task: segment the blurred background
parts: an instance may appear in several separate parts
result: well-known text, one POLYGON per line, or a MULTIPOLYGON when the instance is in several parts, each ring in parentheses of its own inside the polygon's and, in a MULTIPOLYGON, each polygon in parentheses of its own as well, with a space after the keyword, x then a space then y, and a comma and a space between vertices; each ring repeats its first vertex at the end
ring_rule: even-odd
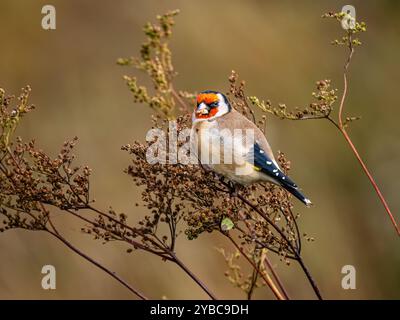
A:
MULTIPOLYGON (((175 67, 179 73, 175 83, 176 88, 191 91, 210 89, 227 91, 230 71, 234 68, 247 83, 247 94, 293 106, 310 103, 315 80, 330 78, 338 89, 342 90, 342 68, 346 50, 330 45, 330 41, 341 35, 342 31, 338 23, 320 18, 327 11, 340 11, 345 1, 137 1, 50 1, 56 8, 57 30, 46 31, 41 28, 41 8, 49 1, 23 1, 1 0, 0 5, 0 85, 9 93, 19 94, 20 88, 30 83, 33 91, 30 100, 38 109, 23 120, 18 132, 24 139, 36 138, 39 146, 55 156, 64 141, 76 135, 80 138, 76 151, 80 163, 88 164, 93 170, 92 196, 97 199, 97 206, 126 212, 131 222, 138 220, 144 213, 133 206, 141 193, 122 170, 130 163, 129 155, 121 151, 120 146, 138 139, 143 141, 150 124, 151 111, 134 103, 121 76, 135 74, 133 69, 116 66, 116 58, 137 55, 143 40, 142 26, 158 14, 177 7, 181 10, 171 43, 175 67)), ((304 243, 303 256, 326 299, 400 299, 400 259, 399 240, 382 206, 347 145, 336 129, 326 121, 282 121, 270 116, 268 120, 268 136, 274 150, 282 150, 292 162, 292 174, 316 205, 308 210, 295 201, 296 209, 301 214, 300 229, 316 240, 304 243), (341 286, 343 265, 354 265, 357 272, 357 290, 343 290, 341 286)), ((357 19, 367 22, 368 31, 360 36, 364 46, 357 49, 350 70, 350 83, 346 111, 351 115, 362 115, 362 120, 352 124, 349 132, 380 186, 395 215, 400 219, 399 175, 400 157, 399 95, 400 3, 396 1, 364 1, 351 1, 356 8, 357 19)), ((131 299, 132 295, 114 280, 45 234, 18 230, 0 234, 0 299, 131 299), (41 289, 42 265, 53 264, 57 271, 57 290, 41 289)), ((54 220, 73 243, 133 284, 151 298, 186 299, 208 298, 181 270, 146 253, 138 252, 126 253, 126 247, 111 243, 104 245, 81 233, 79 227, 61 213, 53 212, 54 220)), ((218 235, 203 234, 197 241, 179 240, 177 250, 182 259, 221 299, 244 299, 243 293, 230 285, 223 275, 226 265, 216 246, 232 252, 233 247, 218 235)), ((296 264, 288 266, 274 258, 275 264, 292 297, 306 299, 315 297, 296 264)), ((267 289, 258 289, 255 297, 259 299, 273 298, 267 289)))

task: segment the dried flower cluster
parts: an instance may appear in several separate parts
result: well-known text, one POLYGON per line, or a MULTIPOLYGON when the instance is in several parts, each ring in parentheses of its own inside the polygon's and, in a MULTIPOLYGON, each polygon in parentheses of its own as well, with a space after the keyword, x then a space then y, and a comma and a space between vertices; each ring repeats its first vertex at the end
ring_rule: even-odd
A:
POLYGON ((312 95, 315 100, 314 102, 310 103, 308 107, 302 108, 297 107, 294 111, 289 111, 286 105, 281 103, 276 107, 273 106, 269 100, 265 101, 261 101, 256 97, 253 96, 249 97, 250 102, 255 106, 259 108, 264 112, 270 113, 282 119, 299 120, 327 118, 332 113, 333 106, 337 99, 337 94, 336 96, 337 89, 330 89, 331 83, 327 78, 326 80, 321 80, 316 83, 316 87, 317 91, 312 93, 312 95))
POLYGON ((26 144, 18 137, 12 142, 12 134, 15 130, 21 117, 33 109, 33 105, 28 105, 28 96, 31 88, 25 87, 22 92, 15 107, 10 106, 13 100, 13 96, 6 96, 4 90, 1 88, 1 110, 0 119, 2 126, 0 157, 0 197, 1 213, 7 218, 3 222, 5 230, 12 228, 22 228, 32 230, 44 230, 49 215, 40 204, 48 204, 63 209, 73 209, 81 207, 88 200, 90 171, 87 167, 81 168, 72 166, 73 156, 71 152, 76 140, 65 142, 58 156, 52 158, 36 147, 33 140, 26 144))
MULTIPOLYGON (((263 101, 254 96, 247 97, 248 99, 254 107, 261 109, 264 112, 272 114, 281 119, 296 120, 327 119, 337 126, 339 125, 331 116, 334 109, 334 104, 338 101, 337 89, 331 87, 331 81, 328 79, 316 81, 316 91, 311 93, 314 99, 315 100, 305 107, 295 107, 293 111, 289 110, 284 103, 279 103, 278 106, 274 106, 269 100, 263 101)), ((358 22, 354 21, 354 26, 348 28, 340 40, 331 41, 333 45, 343 45, 348 47, 352 51, 354 50, 354 46, 361 45, 360 40, 354 36, 366 30, 366 24, 363 22, 358 22)), ((331 12, 323 15, 322 18, 332 18, 340 22, 341 22, 348 17, 344 12, 336 13, 331 12)), ((347 127, 350 122, 361 119, 359 116, 348 116, 343 121, 343 127, 347 127)))
MULTIPOLYGON (((238 262, 242 255, 238 250, 233 253, 229 254, 223 248, 217 249, 223 256, 227 264, 228 269, 225 273, 225 275, 229 281, 235 287, 239 288, 246 293, 248 299, 250 299, 255 289, 265 286, 265 282, 260 281, 260 277, 257 270, 253 269, 251 273, 247 275, 243 272, 238 262)), ((254 260, 258 260, 256 264, 260 272, 267 273, 262 262, 262 256, 259 252, 259 249, 251 253, 254 260)))
POLYGON ((9 147, 10 137, 14 132, 21 118, 27 113, 31 111, 35 107, 32 105, 28 105, 28 99, 31 88, 28 86, 20 90, 22 91, 20 95, 17 100, 18 100, 17 104, 14 106, 11 105, 16 96, 10 96, 6 94, 4 89, 0 88, 0 128, 1 132, 0 141, 0 146, 2 151, 9 147))
POLYGON ((340 39, 336 39, 332 41, 332 45, 353 46, 357 46, 362 44, 359 38, 353 37, 359 33, 367 31, 366 22, 357 22, 354 17, 351 17, 348 13, 342 12, 337 13, 333 12, 328 12, 321 16, 324 18, 331 18, 346 24, 347 30, 346 34, 340 39))
POLYGON ((158 24, 147 23, 143 29, 147 39, 142 45, 140 53, 140 58, 130 57, 132 58, 122 58, 118 59, 117 64, 124 66, 133 66, 137 69, 145 72, 151 79, 156 93, 152 96, 148 91, 146 87, 138 85, 136 77, 124 76, 128 86, 133 95, 134 102, 144 103, 154 110, 169 118, 173 117, 174 113, 175 103, 173 96, 175 93, 172 84, 173 78, 176 74, 172 65, 171 52, 168 45, 168 40, 172 33, 172 28, 175 23, 173 18, 180 12, 176 10, 157 17, 158 24))

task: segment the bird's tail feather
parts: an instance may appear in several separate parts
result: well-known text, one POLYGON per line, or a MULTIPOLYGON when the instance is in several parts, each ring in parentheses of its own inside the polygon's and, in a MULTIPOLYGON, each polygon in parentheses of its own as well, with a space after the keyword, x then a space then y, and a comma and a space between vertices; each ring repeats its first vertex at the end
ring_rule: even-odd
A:
POLYGON ((285 183, 281 183, 281 186, 285 189, 302 202, 308 207, 312 205, 312 202, 299 191, 297 187, 293 187, 292 185, 285 183))

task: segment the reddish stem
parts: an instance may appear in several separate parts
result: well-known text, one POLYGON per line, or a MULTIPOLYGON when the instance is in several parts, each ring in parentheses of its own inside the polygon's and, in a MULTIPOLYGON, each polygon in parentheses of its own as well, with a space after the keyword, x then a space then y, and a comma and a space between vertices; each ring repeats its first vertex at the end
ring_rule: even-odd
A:
POLYGON ((392 223, 396 230, 398 235, 400 236, 400 231, 395 219, 383 195, 374 179, 368 169, 366 165, 362 159, 352 141, 344 128, 341 128, 340 131, 343 135, 353 152, 361 166, 363 170, 367 176, 376 192, 386 211, 392 223))
POLYGON ((274 269, 267 255, 265 255, 264 262, 264 263, 268 268, 271 272, 271 273, 284 295, 287 300, 291 300, 290 299, 289 295, 281 280, 277 273, 274 269))
POLYGON ((398 235, 400 236, 400 231, 395 219, 385 199, 378 186, 358 152, 347 132, 343 123, 342 116, 344 107, 344 103, 347 95, 348 84, 347 77, 347 71, 352 57, 354 52, 354 49, 352 45, 351 33, 349 36, 349 46, 350 52, 344 68, 343 78, 344 84, 343 92, 339 108, 338 121, 340 122, 337 124, 330 118, 328 117, 329 120, 334 123, 339 130, 343 135, 353 152, 376 192, 384 207, 398 235))

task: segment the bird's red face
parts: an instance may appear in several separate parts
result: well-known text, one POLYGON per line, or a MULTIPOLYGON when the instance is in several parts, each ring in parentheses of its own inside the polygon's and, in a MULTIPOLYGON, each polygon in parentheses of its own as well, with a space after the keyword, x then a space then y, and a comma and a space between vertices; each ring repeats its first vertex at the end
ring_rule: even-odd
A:
POLYGON ((198 94, 197 99, 197 104, 195 109, 194 114, 197 119, 208 119, 214 117, 218 112, 219 101, 220 99, 217 93, 211 92, 204 92, 206 93, 202 93, 198 94))

